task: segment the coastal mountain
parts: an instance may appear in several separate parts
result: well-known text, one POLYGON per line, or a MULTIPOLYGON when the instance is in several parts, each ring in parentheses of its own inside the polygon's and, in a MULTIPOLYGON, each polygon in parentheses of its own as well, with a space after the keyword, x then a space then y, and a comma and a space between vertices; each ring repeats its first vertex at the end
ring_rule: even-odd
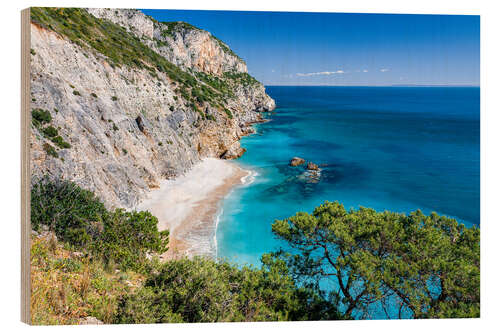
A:
POLYGON ((67 179, 97 194, 109 206, 130 208, 136 206, 151 189, 158 187, 161 180, 183 174, 203 157, 231 159, 239 157, 244 151, 239 142, 240 137, 252 132, 250 125, 261 120, 261 112, 272 110, 276 104, 266 93, 264 86, 248 74, 246 63, 224 43, 208 32, 184 22, 159 22, 137 10, 121 9, 31 8, 31 100, 32 120, 31 143, 31 168, 33 177, 48 176, 55 179, 67 179))

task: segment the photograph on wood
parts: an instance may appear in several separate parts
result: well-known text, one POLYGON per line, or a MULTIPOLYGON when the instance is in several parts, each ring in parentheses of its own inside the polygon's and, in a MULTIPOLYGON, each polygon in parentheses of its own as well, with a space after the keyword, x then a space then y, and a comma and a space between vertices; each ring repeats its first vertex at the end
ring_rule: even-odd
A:
POLYGON ((341 13, 33 7, 22 11, 22 174, 23 198, 22 223, 22 321, 35 325, 121 324, 451 318, 478 318, 480 314, 480 22, 478 15, 367 14, 341 13))

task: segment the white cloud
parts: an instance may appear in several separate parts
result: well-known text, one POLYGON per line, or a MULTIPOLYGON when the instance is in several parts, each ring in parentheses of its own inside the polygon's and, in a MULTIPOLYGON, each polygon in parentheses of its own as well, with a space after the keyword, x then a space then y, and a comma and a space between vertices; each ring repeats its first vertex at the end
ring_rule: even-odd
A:
POLYGON ((382 72, 386 72, 390 70, 386 68, 385 68, 379 70, 382 72))
POLYGON ((270 71, 273 73, 276 71, 273 69, 270 71))
POLYGON ((367 73, 369 71, 365 69, 364 68, 363 73, 367 73))
POLYGON ((325 71, 321 72, 303 73, 296 73, 297 76, 305 77, 306 76, 310 76, 327 75, 342 74, 346 73, 342 70, 338 70, 336 71, 325 71))

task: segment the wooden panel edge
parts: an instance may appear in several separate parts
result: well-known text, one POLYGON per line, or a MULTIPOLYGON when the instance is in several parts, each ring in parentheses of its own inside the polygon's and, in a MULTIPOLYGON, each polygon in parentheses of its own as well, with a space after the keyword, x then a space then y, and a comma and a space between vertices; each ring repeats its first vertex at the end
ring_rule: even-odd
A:
POLYGON ((30 16, 30 7, 21 11, 21 321, 27 324, 31 324, 30 304, 31 300, 30 245, 31 236, 30 215, 30 149, 29 145, 30 135, 30 61, 31 39, 30 16))

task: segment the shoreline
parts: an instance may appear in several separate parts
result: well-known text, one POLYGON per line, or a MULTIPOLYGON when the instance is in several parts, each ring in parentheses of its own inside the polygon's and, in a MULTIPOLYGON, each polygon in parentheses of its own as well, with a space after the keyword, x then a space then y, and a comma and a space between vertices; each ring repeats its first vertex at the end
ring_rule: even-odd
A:
POLYGON ((252 175, 251 171, 244 170, 236 164, 229 161, 213 158, 205 158, 186 173, 174 179, 161 181, 160 188, 150 192, 149 197, 135 207, 139 210, 147 210, 157 217, 159 230, 170 230, 169 250, 160 256, 164 260, 174 259, 186 256, 209 255, 216 256, 216 240, 215 235, 219 218, 221 214, 220 203, 230 192, 235 186, 245 184, 247 179, 252 175))

